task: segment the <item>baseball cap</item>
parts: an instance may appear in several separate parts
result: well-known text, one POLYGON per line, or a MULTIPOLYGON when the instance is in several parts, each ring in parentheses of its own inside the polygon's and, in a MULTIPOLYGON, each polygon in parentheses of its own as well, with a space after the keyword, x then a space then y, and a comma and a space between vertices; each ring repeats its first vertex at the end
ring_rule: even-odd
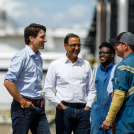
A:
POLYGON ((113 43, 111 44, 116 43, 128 43, 126 44, 134 46, 134 34, 133 34, 130 32, 124 32, 120 33, 116 38, 109 39, 110 43, 113 43))

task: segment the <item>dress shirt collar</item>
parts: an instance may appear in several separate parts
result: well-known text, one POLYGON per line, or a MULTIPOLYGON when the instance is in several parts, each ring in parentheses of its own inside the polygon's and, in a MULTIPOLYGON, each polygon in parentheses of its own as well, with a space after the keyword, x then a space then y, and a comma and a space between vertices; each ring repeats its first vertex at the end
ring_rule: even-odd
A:
POLYGON ((112 62, 106 67, 106 69, 101 65, 103 64, 100 64, 100 68, 102 71, 106 71, 106 72, 110 70, 114 65, 112 62))
POLYGON ((31 57, 32 55, 36 57, 39 57, 41 54, 38 50, 37 53, 33 53, 35 52, 27 45, 25 47, 26 51, 30 54, 31 57))
MULTIPOLYGON (((67 57, 65 54, 64 59, 64 61, 65 63, 70 62, 72 63, 67 57)), ((82 58, 81 60, 78 56, 76 63, 75 61, 75 64, 79 62, 82 62, 82 58)), ((73 64, 74 64, 74 63, 73 63, 73 64)))

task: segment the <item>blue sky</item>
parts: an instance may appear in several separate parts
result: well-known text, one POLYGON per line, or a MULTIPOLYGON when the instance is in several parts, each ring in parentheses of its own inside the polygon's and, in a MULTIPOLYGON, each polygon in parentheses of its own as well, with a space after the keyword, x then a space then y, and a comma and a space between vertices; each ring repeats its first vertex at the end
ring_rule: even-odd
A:
POLYGON ((13 21, 17 26, 21 26, 24 27, 33 22, 42 24, 50 28, 55 28, 59 27, 70 28, 77 25, 78 27, 78 25, 82 28, 89 28, 93 16, 94 10, 94 9, 97 0, 53 0, 0 0, 0 7, 6 10, 6 11, 8 15, 13 21))

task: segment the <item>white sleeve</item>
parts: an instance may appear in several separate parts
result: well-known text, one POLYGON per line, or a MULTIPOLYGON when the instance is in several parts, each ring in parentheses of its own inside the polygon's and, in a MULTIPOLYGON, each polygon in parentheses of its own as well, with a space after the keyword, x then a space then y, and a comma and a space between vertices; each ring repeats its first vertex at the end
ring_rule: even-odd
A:
POLYGON ((89 81, 87 89, 88 87, 88 100, 86 106, 89 106, 91 108, 94 101, 95 101, 96 93, 95 83, 92 71, 91 66, 89 69, 89 81))
POLYGON ((55 96, 54 92, 56 80, 56 74, 54 69, 54 65, 51 63, 49 68, 48 69, 47 74, 45 80, 43 92, 44 92, 46 98, 55 106, 57 106, 60 102, 60 100, 55 96))
POLYGON ((114 65, 114 66, 111 72, 109 82, 107 88, 108 95, 109 97, 112 92, 113 94, 113 87, 112 80, 114 76, 114 72, 117 65, 118 64, 114 65))

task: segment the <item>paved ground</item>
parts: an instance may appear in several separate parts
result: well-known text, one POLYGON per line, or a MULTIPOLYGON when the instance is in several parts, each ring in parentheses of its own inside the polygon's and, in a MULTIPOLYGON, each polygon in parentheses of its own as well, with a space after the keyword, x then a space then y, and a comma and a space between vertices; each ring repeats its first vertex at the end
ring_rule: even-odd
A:
MULTIPOLYGON (((0 134, 12 134, 12 129, 10 125, 0 125, 0 134)), ((56 134, 55 129, 55 125, 53 124, 50 128, 51 134, 56 134)))
POLYGON ((11 134, 12 132, 11 126, 9 125, 0 125, 0 134, 11 134))
MULTIPOLYGON (((11 124, 10 109, 1 109, 0 112, 0 134, 12 134, 12 130, 11 125, 5 125, 7 124, 11 124)), ((55 125, 54 121, 55 117, 55 107, 53 105, 49 104, 49 102, 47 101, 45 110, 48 121, 50 125, 50 128, 51 134, 56 134, 55 129, 55 125)), ((0 105, 1 107, 1 103, 0 105)))

